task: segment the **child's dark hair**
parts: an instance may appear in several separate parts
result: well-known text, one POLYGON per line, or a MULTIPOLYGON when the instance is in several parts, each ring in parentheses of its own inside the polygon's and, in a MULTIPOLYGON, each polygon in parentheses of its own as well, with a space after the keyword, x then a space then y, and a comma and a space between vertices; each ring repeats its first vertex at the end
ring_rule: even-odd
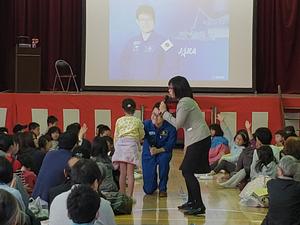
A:
POLYGON ((68 214, 71 220, 75 223, 81 224, 84 223, 92 223, 95 218, 99 209, 100 205, 100 198, 98 194, 91 187, 87 185, 79 185, 72 188, 72 190, 67 199, 67 204, 68 214))
POLYGON ((261 172, 263 167, 266 166, 273 161, 276 162, 276 158, 275 158, 271 147, 267 145, 264 145, 257 149, 258 160, 256 164, 255 168, 257 172, 261 172))
POLYGON ((243 146, 247 147, 249 144, 249 137, 247 131, 248 130, 242 129, 240 131, 239 129, 234 137, 234 141, 239 134, 242 138, 244 142, 245 143, 241 146, 243 146))
POLYGON ((48 134, 51 138, 52 140, 51 134, 57 132, 60 134, 61 134, 61 132, 60 128, 59 128, 55 126, 51 127, 50 127, 47 133, 47 136, 48 134))
POLYGON ((89 159, 91 156, 90 150, 87 148, 81 145, 82 146, 78 146, 74 148, 72 152, 72 156, 75 157, 89 159))
POLYGON ((51 141, 51 137, 48 135, 43 135, 39 137, 38 142, 39 148, 44 149, 46 149, 46 146, 49 141, 51 141))
POLYGON ((107 143, 107 139, 104 137, 95 137, 92 144, 92 156, 95 157, 99 156, 104 159, 108 158, 108 153, 109 151, 107 143))
POLYGON ((39 124, 35 122, 30 122, 32 123, 29 123, 28 127, 29 131, 33 130, 41 126, 39 124))
POLYGON ((223 136, 224 134, 223 130, 222 130, 220 125, 218 124, 211 124, 209 127, 210 130, 214 130, 215 132, 215 136, 223 136))
POLYGON ((126 113, 130 114, 134 114, 134 113, 136 109, 136 104, 134 100, 130 98, 126 98, 128 99, 124 99, 122 102, 122 107, 126 113))
POLYGON ((290 137, 297 137, 297 135, 294 127, 292 126, 287 126, 285 127, 284 128, 284 140, 286 140, 290 137))
POLYGON ((111 131, 111 130, 108 126, 103 124, 99 124, 97 127, 98 131, 98 135, 97 133, 98 136, 103 135, 105 131, 111 131))
POLYGON ((281 135, 283 138, 285 134, 284 130, 277 130, 275 133, 275 135, 281 135))
POLYGON ((272 138, 272 133, 269 128, 265 127, 261 127, 256 129, 255 134, 256 139, 258 139, 263 145, 267 145, 271 144, 272 138))
POLYGON ((8 133, 8 128, 4 127, 0 127, 0 134, 5 133, 3 134, 8 134, 9 132, 8 133))
POLYGON ((31 170, 35 171, 35 166, 33 158, 31 156, 27 154, 21 154, 23 155, 19 155, 18 159, 21 163, 22 165, 31 170))
POLYGON ((11 182, 13 178, 13 168, 11 164, 6 158, 2 157, 0 157, 0 182, 3 183, 7 184, 11 182))
POLYGON ((48 124, 53 124, 58 121, 57 117, 53 116, 55 115, 50 115, 49 117, 48 115, 47 122, 48 127, 50 125, 48 124))

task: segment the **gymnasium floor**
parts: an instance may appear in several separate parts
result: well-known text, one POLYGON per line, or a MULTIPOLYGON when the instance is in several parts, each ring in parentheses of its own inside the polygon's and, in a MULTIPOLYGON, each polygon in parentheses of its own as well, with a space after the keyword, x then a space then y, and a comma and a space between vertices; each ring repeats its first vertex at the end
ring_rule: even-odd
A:
POLYGON ((216 180, 205 180, 200 182, 201 188, 203 194, 202 196, 206 205, 206 216, 197 217, 193 216, 184 216, 183 213, 177 210, 177 206, 185 202, 186 195, 185 192, 185 184, 178 168, 183 156, 183 152, 175 149, 171 163, 171 168, 169 176, 168 191, 168 197, 166 198, 159 199, 157 194, 150 196, 144 195, 142 188, 142 179, 136 181, 135 185, 134 198, 136 199, 136 203, 134 206, 132 215, 121 216, 117 216, 116 221, 118 225, 151 225, 155 224, 166 225, 200 225, 204 224, 209 225, 245 225, 260 224, 266 213, 267 209, 241 207, 239 204, 239 191, 234 189, 225 189, 220 187, 216 184, 216 180))

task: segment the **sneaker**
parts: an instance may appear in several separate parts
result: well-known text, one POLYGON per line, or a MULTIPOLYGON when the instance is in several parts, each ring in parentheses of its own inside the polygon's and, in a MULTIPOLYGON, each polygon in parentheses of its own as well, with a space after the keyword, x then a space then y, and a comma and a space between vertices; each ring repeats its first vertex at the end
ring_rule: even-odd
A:
POLYGON ((137 172, 134 172, 134 179, 141 179, 142 178, 142 174, 137 172))
POLYGON ((167 192, 163 191, 160 191, 159 193, 159 197, 162 198, 168 197, 167 196, 167 192))
POLYGON ((197 177, 198 179, 203 180, 212 180, 214 178, 212 174, 211 176, 210 173, 208 174, 204 174, 197 177))
POLYGON ((179 210, 187 210, 192 209, 192 203, 191 202, 187 202, 179 206, 178 207, 179 210))
POLYGON ((204 208, 193 208, 184 212, 184 215, 196 215, 194 216, 202 215, 206 213, 206 209, 204 208))

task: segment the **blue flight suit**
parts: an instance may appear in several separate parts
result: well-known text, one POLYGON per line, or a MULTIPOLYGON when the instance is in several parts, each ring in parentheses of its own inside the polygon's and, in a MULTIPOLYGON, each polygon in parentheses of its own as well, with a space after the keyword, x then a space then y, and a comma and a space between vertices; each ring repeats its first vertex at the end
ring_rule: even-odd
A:
POLYGON ((169 163, 172 157, 172 150, 175 145, 176 141, 177 133, 175 128, 171 124, 166 121, 165 120, 160 128, 155 127, 151 120, 145 120, 144 123, 145 136, 144 139, 142 155, 142 165, 144 185, 143 187, 145 194, 151 194, 156 191, 157 187, 162 192, 167 192, 167 187, 169 168, 170 168, 169 163), (160 148, 163 147, 166 151, 152 156, 151 157, 150 148, 152 147, 160 148), (159 168, 159 186, 157 183, 157 165, 159 168))
POLYGON ((154 32, 150 36, 148 40, 144 41, 141 35, 135 37, 130 40, 127 44, 121 56, 121 77, 124 81, 126 79, 131 80, 150 80, 160 77, 161 69, 164 63, 164 51, 160 45, 166 40, 163 37, 154 32))

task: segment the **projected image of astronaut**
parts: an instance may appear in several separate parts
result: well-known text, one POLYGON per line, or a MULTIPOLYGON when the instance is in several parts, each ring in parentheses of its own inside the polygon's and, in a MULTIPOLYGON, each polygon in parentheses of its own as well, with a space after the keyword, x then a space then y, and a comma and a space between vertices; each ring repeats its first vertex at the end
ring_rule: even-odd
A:
POLYGON ((171 41, 163 37, 154 31, 155 25, 155 13, 152 7, 148 5, 142 5, 137 8, 136 13, 136 22, 139 28, 140 32, 138 36, 132 38, 127 44, 121 55, 121 61, 122 79, 145 80, 152 80, 156 77, 159 78, 165 62, 165 53, 169 51, 173 46, 171 41))

